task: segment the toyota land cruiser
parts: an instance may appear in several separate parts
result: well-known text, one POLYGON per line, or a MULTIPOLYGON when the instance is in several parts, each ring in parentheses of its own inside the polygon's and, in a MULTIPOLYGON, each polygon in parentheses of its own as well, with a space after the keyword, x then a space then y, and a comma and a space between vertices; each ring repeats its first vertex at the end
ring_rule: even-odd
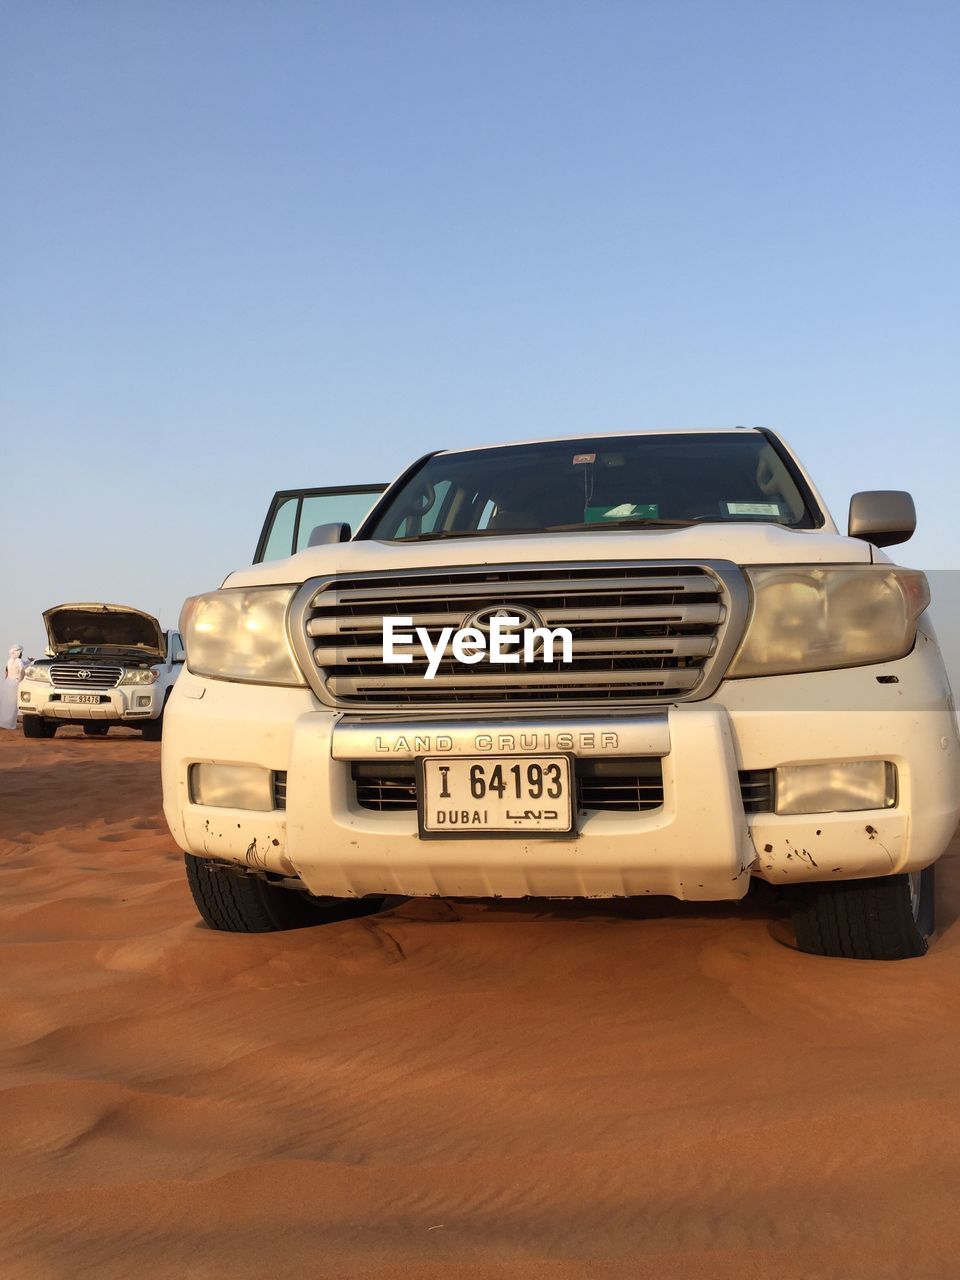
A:
POLYGON ((912 500, 902 491, 858 493, 851 499, 847 534, 840 533, 806 471, 780 438, 767 430, 733 430, 611 435, 442 451, 421 458, 391 485, 278 493, 250 568, 233 573, 220 590, 188 600, 181 618, 188 665, 170 700, 162 758, 165 809, 199 912, 214 929, 258 931, 329 921, 375 909, 388 895, 608 897, 656 895, 707 901, 740 899, 757 878, 787 894, 800 949, 823 954, 890 960, 922 954, 933 925, 933 865, 948 845, 960 815, 960 747, 950 690, 928 612, 929 590, 923 573, 894 565, 882 548, 909 539, 916 523, 912 500), (349 503, 360 513, 376 498, 353 535, 342 517, 349 503))
POLYGON ((87 736, 105 736, 112 724, 139 728, 146 739, 160 740, 166 703, 184 661, 180 632, 162 630, 157 620, 146 612, 126 606, 100 603, 76 603, 56 606, 43 613, 48 639, 47 658, 35 660, 26 670, 18 694, 24 736, 32 738, 52 738, 63 723, 81 723, 87 736))

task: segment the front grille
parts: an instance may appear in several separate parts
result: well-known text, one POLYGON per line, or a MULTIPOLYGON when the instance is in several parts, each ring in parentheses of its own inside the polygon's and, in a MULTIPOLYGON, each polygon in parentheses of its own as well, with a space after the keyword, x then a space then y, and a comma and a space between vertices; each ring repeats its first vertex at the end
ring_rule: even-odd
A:
POLYGON ((746 813, 775 812, 775 771, 771 769, 740 771, 739 776, 742 802, 746 813))
POLYGON ((115 687, 119 682, 124 669, 119 665, 111 664, 99 664, 78 662, 74 663, 51 663, 50 671, 52 682, 55 687, 66 689, 86 690, 107 689, 115 687))
POLYGON ((379 811, 415 810, 417 806, 417 786, 415 768, 412 763, 385 764, 378 762, 370 764, 356 763, 352 766, 352 773, 356 788, 357 803, 363 808, 379 811))
POLYGON ((287 776, 287 771, 274 771, 273 776, 273 806, 275 810, 286 810, 287 776))
POLYGON ((585 760, 577 765, 578 807, 583 810, 624 811, 636 812, 660 808, 663 804, 663 785, 661 759, 633 759, 625 757, 619 760, 585 760))
MULTIPOLYGON (((660 808, 664 804, 661 759, 624 757, 616 760, 580 758, 575 763, 578 810, 637 812, 660 808)), ((352 772, 358 806, 384 813, 417 809, 417 782, 414 763, 385 763, 379 762, 353 763, 352 772)))
POLYGON ((339 577, 325 583, 309 597, 304 618, 307 677, 325 699, 343 707, 405 708, 561 704, 634 704, 638 701, 674 701, 691 696, 704 681, 728 623, 727 593, 720 575, 701 565, 616 562, 603 564, 543 565, 339 577), (413 617, 412 628, 424 627, 435 645, 442 627, 461 628, 476 609, 509 607, 532 609, 548 628, 568 627, 572 638, 571 663, 493 664, 487 659, 474 665, 459 664, 449 652, 432 680, 426 680, 427 655, 415 644, 412 660, 401 666, 382 662, 382 632, 384 615, 413 617))

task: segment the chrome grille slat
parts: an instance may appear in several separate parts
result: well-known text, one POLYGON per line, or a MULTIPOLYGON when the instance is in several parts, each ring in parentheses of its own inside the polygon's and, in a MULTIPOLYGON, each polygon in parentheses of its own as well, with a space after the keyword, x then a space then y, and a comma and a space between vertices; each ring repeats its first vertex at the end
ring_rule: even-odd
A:
POLYGON ((50 670, 51 680, 54 687, 59 689, 100 690, 116 687, 123 673, 123 668, 120 664, 88 663, 81 662, 67 663, 51 663, 50 670), (81 671, 89 674, 81 676, 81 671))
POLYGON ((723 563, 625 562, 489 566, 380 572, 305 584, 291 626, 306 676, 323 700, 345 708, 363 707, 397 711, 415 708, 531 706, 628 705, 689 698, 704 684, 706 674, 728 661, 747 607, 742 574, 723 563), (411 632, 421 625, 435 644, 443 627, 460 628, 477 607, 512 604, 533 609, 547 627, 567 626, 572 634, 573 659, 567 664, 459 664, 447 652, 432 680, 424 680, 428 656, 419 641, 407 647, 411 659, 402 665, 382 663, 382 616, 412 617, 411 632))
MULTIPOLYGON (((391 586, 352 588, 336 587, 318 593, 312 602, 314 608, 328 605, 336 609, 369 601, 393 602, 399 597, 414 599, 436 598, 441 601, 482 598, 502 596, 506 586, 518 599, 530 595, 553 595, 584 590, 584 580, 571 578, 549 579, 549 566, 545 566, 543 575, 508 578, 503 574, 493 571, 460 582, 443 580, 444 575, 433 577, 430 583, 399 587, 391 586), (485 580, 494 577, 496 581, 485 580)), ((685 578, 634 577, 629 582, 629 592, 648 592, 656 594, 716 594, 717 581, 705 573, 685 578)), ((591 578, 589 583, 591 594, 621 594, 625 588, 625 578, 591 578)), ((412 571, 410 577, 425 576, 412 571)))
MULTIPOLYGON (((577 653, 603 654, 613 656, 635 653, 647 653, 653 656, 683 656, 706 657, 714 650, 715 638, 711 636, 685 636, 662 638, 578 639, 576 647, 577 653)), ((360 662, 382 662, 382 649, 380 644, 332 648, 319 645, 313 653, 317 666, 324 667, 360 662)), ((426 661, 426 650, 417 642, 405 647, 415 658, 426 661)))
POLYGON ((429 694, 431 689, 460 689, 465 687, 490 691, 542 687, 602 687, 616 685, 661 689, 669 687, 691 689, 700 681, 700 671, 695 668, 671 670, 667 672, 652 670, 556 671, 532 672, 527 670, 490 674, 473 674, 475 667, 468 676, 461 671, 442 671, 429 681, 410 675, 384 676, 377 674, 328 677, 327 683, 333 692, 349 695, 365 689, 371 691, 410 688, 415 680, 424 685, 423 695, 429 694))

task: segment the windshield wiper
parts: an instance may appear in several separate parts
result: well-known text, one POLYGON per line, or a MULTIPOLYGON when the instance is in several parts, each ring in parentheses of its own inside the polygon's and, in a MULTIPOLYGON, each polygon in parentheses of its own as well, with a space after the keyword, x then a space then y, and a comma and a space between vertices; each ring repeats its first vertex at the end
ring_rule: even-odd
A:
POLYGON ((486 529, 434 531, 390 540, 401 543, 442 539, 487 536, 512 536, 520 534, 533 534, 545 532, 542 528, 511 529, 507 528, 486 528, 486 529))
POLYGON ((402 543, 450 538, 527 535, 582 530, 591 531, 607 528, 680 528, 699 523, 715 522, 720 523, 729 521, 724 516, 707 516, 686 518, 626 517, 595 522, 574 522, 548 525, 535 528, 512 529, 506 528, 492 528, 468 530, 451 530, 435 531, 392 540, 402 543))

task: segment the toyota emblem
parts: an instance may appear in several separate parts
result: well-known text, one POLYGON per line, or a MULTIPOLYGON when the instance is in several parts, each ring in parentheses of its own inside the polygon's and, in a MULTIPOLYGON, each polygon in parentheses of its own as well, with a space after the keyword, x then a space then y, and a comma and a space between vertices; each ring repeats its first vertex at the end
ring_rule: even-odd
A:
POLYGON ((514 619, 511 625, 501 627, 501 634, 512 635, 520 633, 526 629, 545 626, 543 620, 537 612, 527 606, 499 604, 501 605, 484 606, 470 613, 463 621, 462 627, 475 629, 488 636, 493 618, 514 619))

